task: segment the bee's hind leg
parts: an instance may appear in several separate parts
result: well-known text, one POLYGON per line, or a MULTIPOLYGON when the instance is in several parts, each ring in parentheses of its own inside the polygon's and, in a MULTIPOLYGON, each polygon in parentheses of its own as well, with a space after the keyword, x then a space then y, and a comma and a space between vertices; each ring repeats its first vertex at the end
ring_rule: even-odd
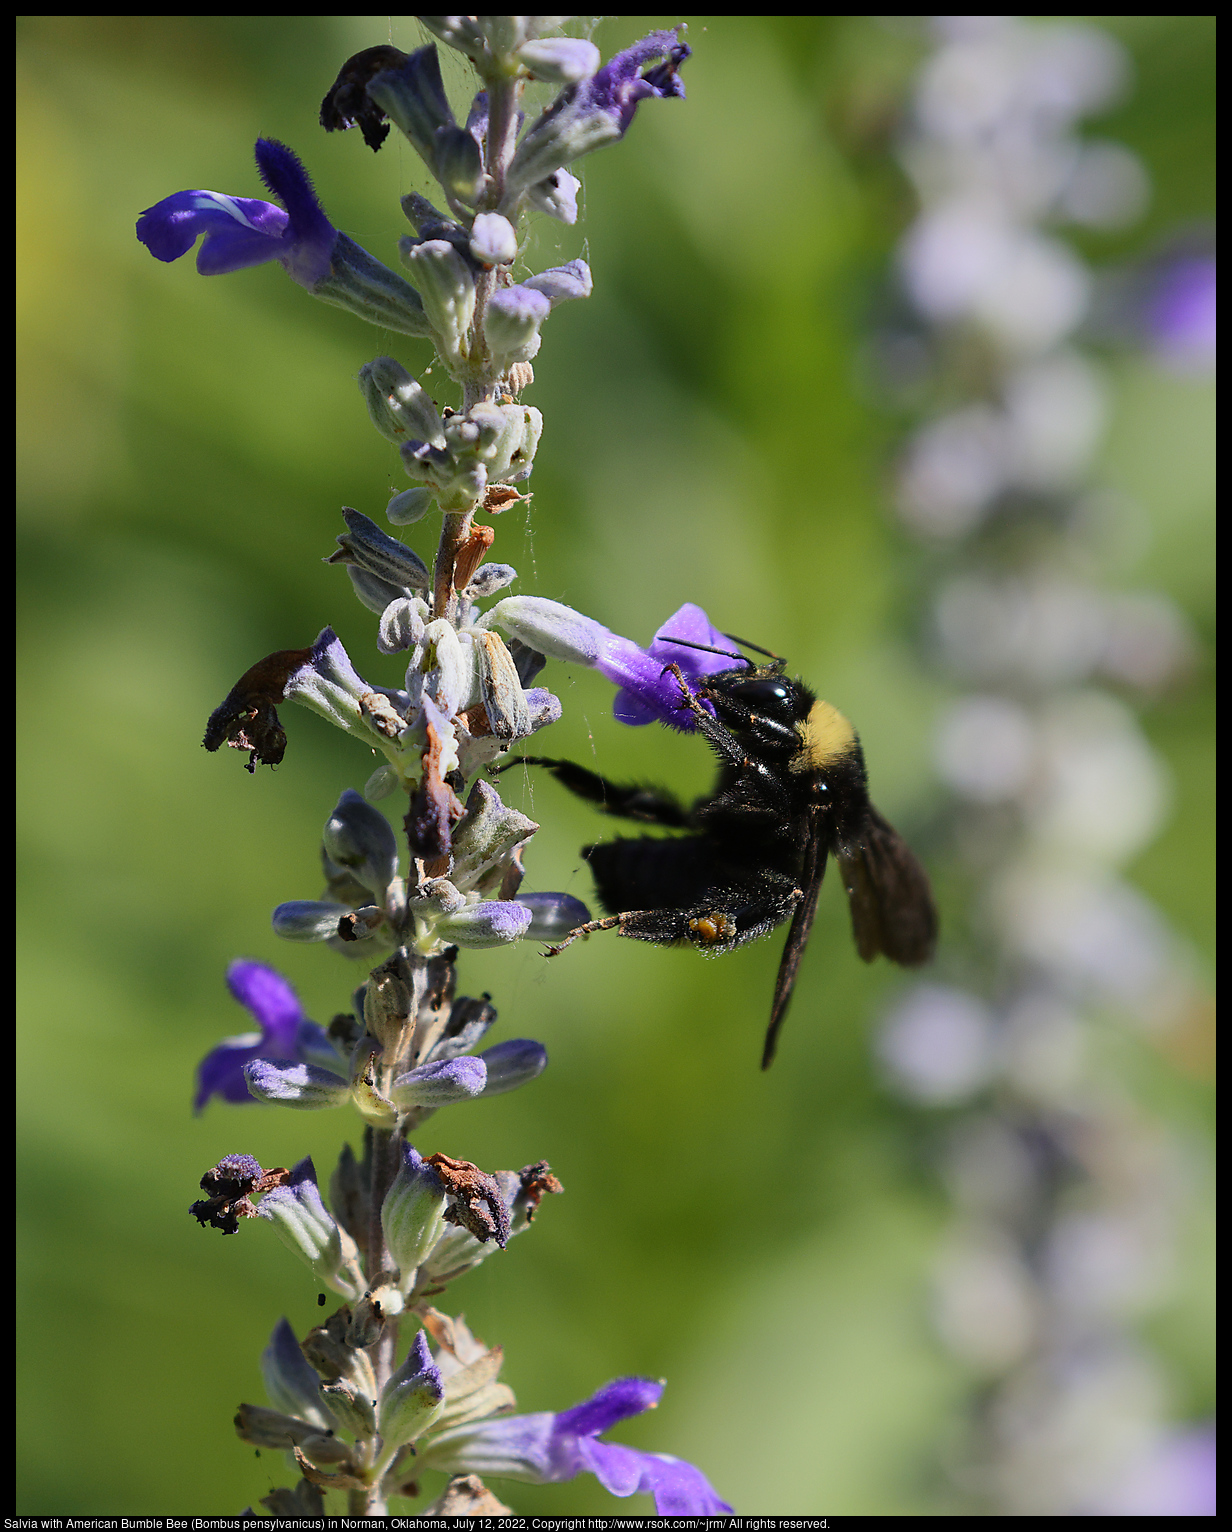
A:
POLYGON ((577 939, 599 931, 611 929, 619 927, 628 914, 642 914, 650 912, 626 912, 626 914, 612 916, 586 923, 571 930, 562 941, 546 948, 545 956, 554 957, 564 950, 577 939))

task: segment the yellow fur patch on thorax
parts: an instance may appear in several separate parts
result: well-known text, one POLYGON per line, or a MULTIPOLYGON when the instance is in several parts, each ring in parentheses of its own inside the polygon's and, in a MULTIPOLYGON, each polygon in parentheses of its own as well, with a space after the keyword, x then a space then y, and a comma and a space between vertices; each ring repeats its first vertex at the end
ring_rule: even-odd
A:
POLYGON ((820 700, 814 703, 807 718, 796 726, 802 740, 802 750, 791 760, 790 769, 797 772, 825 770, 852 753, 856 746, 856 733, 849 721, 830 703, 820 700))

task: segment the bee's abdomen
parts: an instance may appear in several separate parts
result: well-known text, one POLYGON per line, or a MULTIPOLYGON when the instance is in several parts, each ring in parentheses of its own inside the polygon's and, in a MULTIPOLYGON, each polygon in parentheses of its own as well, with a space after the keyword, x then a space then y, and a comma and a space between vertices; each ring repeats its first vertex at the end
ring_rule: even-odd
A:
POLYGON ((686 908, 698 902, 708 890, 727 880, 713 843, 701 835, 672 838, 621 838, 582 849, 592 869, 600 899, 608 913, 657 907, 686 908))

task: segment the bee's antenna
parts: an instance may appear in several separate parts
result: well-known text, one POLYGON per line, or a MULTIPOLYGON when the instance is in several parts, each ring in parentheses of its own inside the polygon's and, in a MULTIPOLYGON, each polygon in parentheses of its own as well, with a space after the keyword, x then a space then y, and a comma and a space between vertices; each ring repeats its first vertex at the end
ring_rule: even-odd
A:
POLYGON ((781 662, 782 657, 755 644, 741 638, 735 635, 728 634, 727 636, 744 648, 751 649, 773 660, 781 662))
MULTIPOLYGON (((734 652, 720 649, 713 646, 699 644, 688 641, 672 638, 664 640, 673 644, 719 655, 748 664, 750 663, 745 656, 734 652)), ((761 654, 768 652, 760 649, 761 654)), ((743 642, 737 638, 736 642, 743 642)), ((757 647, 751 645, 747 647, 757 647)))

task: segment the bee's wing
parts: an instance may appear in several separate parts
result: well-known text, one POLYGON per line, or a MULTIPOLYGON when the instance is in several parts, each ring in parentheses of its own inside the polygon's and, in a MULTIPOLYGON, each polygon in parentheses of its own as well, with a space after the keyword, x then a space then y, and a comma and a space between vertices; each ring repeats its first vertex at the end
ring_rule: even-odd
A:
POLYGON ((794 986, 797 971, 815 917, 820 889, 824 876, 828 847, 826 832, 819 808, 811 814, 804 866, 803 895, 794 914, 778 970, 769 1024, 763 1049, 762 1070, 768 1068, 774 1057, 779 1029, 783 1023, 794 986))
POLYGON ((913 967, 928 961, 933 954, 937 932, 937 916, 928 877, 903 839, 871 806, 859 838, 840 845, 836 851, 850 903, 854 938, 860 956, 867 962, 882 953, 896 963, 913 967))

